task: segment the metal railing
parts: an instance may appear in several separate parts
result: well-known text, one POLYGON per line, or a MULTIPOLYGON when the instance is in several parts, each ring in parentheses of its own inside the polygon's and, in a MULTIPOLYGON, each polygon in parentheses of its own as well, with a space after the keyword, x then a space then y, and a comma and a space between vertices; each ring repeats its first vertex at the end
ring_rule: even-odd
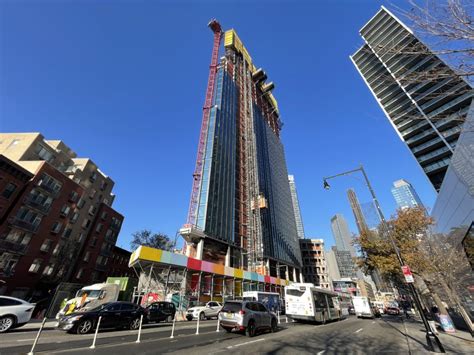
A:
POLYGON ((28 245, 26 244, 21 244, 3 239, 0 239, 0 250, 8 250, 6 251, 13 252, 23 254, 26 252, 28 245))
POLYGON ((21 229, 31 232, 35 233, 37 230, 39 225, 35 225, 31 223, 14 217, 9 219, 9 223, 21 229))
POLYGON ((24 200, 24 202, 25 204, 45 214, 47 214, 48 213, 51 206, 51 204, 44 205, 44 204, 39 203, 36 201, 30 198, 28 198, 24 200))

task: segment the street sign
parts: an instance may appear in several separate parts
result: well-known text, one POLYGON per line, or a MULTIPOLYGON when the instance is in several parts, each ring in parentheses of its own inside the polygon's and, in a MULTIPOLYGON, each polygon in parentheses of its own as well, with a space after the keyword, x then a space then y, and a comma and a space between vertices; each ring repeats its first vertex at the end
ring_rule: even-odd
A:
POLYGON ((403 266, 402 267, 402 271, 404 275, 406 283, 414 283, 414 279, 410 269, 409 266, 405 265, 403 266))

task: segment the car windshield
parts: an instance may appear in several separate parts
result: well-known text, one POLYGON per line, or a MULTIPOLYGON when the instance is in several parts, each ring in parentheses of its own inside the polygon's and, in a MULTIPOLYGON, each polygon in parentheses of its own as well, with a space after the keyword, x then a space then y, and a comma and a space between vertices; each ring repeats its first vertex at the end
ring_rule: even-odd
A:
POLYGON ((89 290, 85 289, 87 290, 79 290, 76 295, 76 297, 82 297, 85 295, 86 297, 93 298, 99 298, 102 292, 102 290, 89 290))
POLYGON ((235 313, 241 310, 242 308, 242 303, 238 302, 226 302, 223 307, 222 310, 224 312, 231 312, 235 313))

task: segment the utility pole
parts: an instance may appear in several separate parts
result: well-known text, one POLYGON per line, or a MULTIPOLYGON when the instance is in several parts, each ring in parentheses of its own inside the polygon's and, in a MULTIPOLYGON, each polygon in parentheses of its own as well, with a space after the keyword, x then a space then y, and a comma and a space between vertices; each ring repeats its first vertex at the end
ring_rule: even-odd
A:
MULTIPOLYGON (((388 237, 397 257, 398 260, 401 267, 405 265, 398 247, 389 230, 388 226, 377 198, 366 173, 362 165, 358 168, 348 171, 331 176, 323 178, 323 187, 328 190, 330 187, 327 180, 342 176, 349 175, 356 172, 360 172, 364 175, 365 182, 368 188, 382 223, 383 230, 388 237)), ((444 348, 439 339, 432 331, 424 313, 419 296, 413 284, 414 283, 407 283, 412 297, 425 327, 427 343, 433 351, 439 350, 440 353, 445 353, 444 348)))

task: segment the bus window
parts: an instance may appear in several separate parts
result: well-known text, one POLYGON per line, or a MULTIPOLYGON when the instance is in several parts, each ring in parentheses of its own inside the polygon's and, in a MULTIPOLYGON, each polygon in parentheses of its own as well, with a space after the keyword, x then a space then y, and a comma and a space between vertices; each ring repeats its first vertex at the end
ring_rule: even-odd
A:
POLYGON ((327 303, 325 294, 321 293, 314 293, 315 307, 318 308, 325 308, 327 307, 327 303))

